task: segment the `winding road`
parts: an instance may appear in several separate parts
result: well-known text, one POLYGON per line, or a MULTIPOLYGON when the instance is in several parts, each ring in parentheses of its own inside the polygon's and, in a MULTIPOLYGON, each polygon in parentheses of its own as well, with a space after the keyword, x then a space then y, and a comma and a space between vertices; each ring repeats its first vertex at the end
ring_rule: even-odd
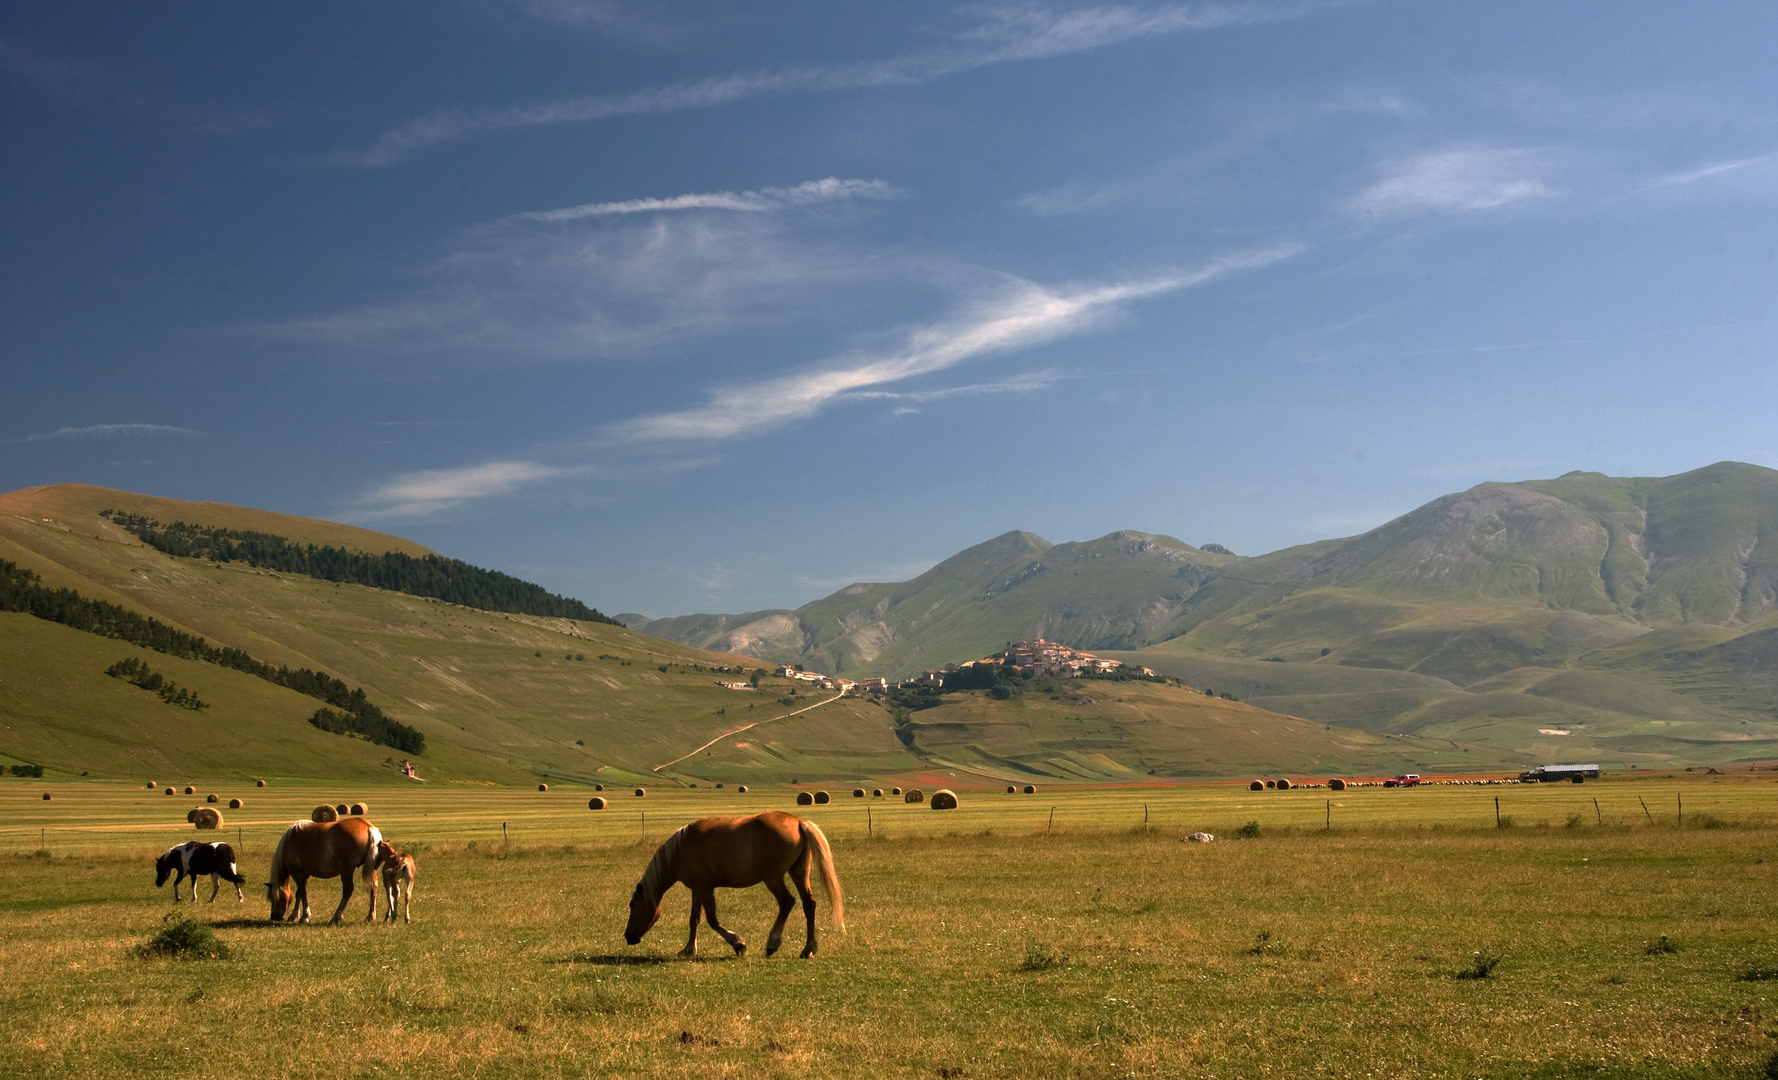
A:
POLYGON ((663 769, 676 764, 705 750, 717 742, 761 725, 801 714, 841 699, 844 694, 836 694, 833 698, 827 699, 789 713, 762 719, 722 733, 684 755, 653 767, 651 771, 657 773, 663 769))

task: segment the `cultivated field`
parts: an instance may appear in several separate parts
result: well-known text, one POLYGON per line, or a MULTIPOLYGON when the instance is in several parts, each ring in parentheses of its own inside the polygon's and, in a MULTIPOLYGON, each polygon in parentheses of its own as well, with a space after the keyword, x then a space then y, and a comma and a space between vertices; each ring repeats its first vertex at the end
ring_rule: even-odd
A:
MULTIPOLYGON (((241 845, 250 898, 196 909, 235 953, 230 960, 147 959, 135 954, 174 905, 152 885, 151 855, 196 834, 182 819, 195 800, 108 783, 0 782, 0 954, 9 977, 0 993, 0 1072, 6 1075, 355 1076, 1442 1076, 1754 1076, 1778 1046, 1778 942, 1771 925, 1778 846, 1778 783, 1767 773, 1681 774, 1570 785, 1253 793, 1229 784, 1005 794, 965 790, 962 809, 946 813, 838 790, 833 805, 796 809, 789 790, 606 791, 611 810, 587 811, 587 788, 198 787, 247 800, 220 835, 241 845), (832 933, 823 910, 821 957, 800 962, 797 920, 779 958, 761 955, 771 907, 764 890, 720 894, 724 922, 754 945, 741 961, 706 929, 698 962, 677 961, 688 898, 671 892, 661 926, 634 949, 620 939, 627 896, 653 845, 686 819, 774 807, 803 812, 830 833, 847 896, 849 934, 832 933), (281 827, 320 801, 368 801, 372 819, 421 862, 413 924, 365 927, 362 888, 343 928, 267 926, 257 884, 281 827), (1501 958, 1487 979, 1458 978, 1480 955, 1501 958), (1181 842, 1195 828, 1219 834, 1213 845, 1181 842), (1511 827, 1494 828, 1495 796, 1511 827)), ((338 901, 337 882, 313 887, 322 920, 338 901)))

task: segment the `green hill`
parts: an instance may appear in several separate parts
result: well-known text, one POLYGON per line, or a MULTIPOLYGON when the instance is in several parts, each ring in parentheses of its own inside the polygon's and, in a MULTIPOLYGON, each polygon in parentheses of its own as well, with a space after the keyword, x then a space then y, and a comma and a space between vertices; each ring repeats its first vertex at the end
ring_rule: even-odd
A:
POLYGON ((1600 757, 1619 763, 1713 762, 1778 757, 1778 634, 1768 630, 1778 599, 1778 471, 1730 461, 1668 478, 1620 478, 1577 472, 1553 480, 1487 484, 1440 498, 1358 537, 1320 542, 1249 558, 1199 549, 1164 536, 1123 531, 1086 543, 1053 545, 1029 533, 1011 533, 966 551, 908 583, 856 585, 795 610, 647 622, 646 630, 720 651, 744 643, 757 655, 818 669, 899 676, 992 652, 1011 638, 1043 637, 1135 662, 1284 713, 1394 734, 1432 734, 1490 745, 1498 752, 1553 758, 1600 757))
MULTIPOLYGON (((412 756, 427 782, 805 783, 939 782, 1030 777, 1107 781, 1133 777, 1321 771, 1372 773, 1419 764, 1396 740, 1311 724, 1175 686, 1106 683, 1122 689, 1028 693, 1006 703, 962 693, 915 715, 910 746, 884 706, 797 689, 793 681, 765 677, 758 691, 723 688, 764 663, 749 656, 710 652, 604 623, 486 611, 432 599, 230 562, 167 555, 100 515, 101 510, 300 539, 306 544, 424 556, 427 550, 395 536, 273 513, 73 486, 30 489, 0 497, 0 558, 35 573, 44 585, 121 607, 274 666, 314 670, 363 689, 378 710, 424 734, 427 749, 416 756, 312 726, 317 699, 229 667, 155 651, 15 611, 0 611, 0 764, 30 761, 58 772, 173 782, 258 776, 400 780, 396 763, 412 756), (197 694, 207 709, 181 708, 105 671, 130 658, 197 694)), ((1016 533, 926 575, 917 589, 870 599, 906 607, 946 597, 955 611, 968 611, 984 576, 1015 592, 1032 552, 1073 551, 1071 561, 1051 557, 1059 580, 1093 562, 1089 544, 1049 548, 1016 533)), ((1149 559, 1159 577, 1177 573, 1189 560, 1139 549, 1147 537, 1113 542, 1121 557, 1149 559)), ((1110 606, 1081 609, 1080 622, 1120 633, 1110 606)), ((1518 758, 1485 754, 1476 767, 1506 767, 1518 758)), ((841 649, 860 640, 838 633, 841 649)))

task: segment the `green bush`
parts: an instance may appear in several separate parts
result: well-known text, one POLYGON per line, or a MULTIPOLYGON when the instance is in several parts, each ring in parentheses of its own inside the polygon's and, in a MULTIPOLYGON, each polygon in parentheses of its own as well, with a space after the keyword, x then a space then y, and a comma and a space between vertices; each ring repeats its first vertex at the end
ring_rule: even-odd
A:
POLYGON ((163 921, 168 924, 151 937, 141 950, 144 955, 155 955, 183 959, 229 959, 230 948, 217 937, 210 927, 191 918, 168 914, 163 921))
POLYGON ((1261 834, 1261 827, 1257 821, 1251 820, 1236 830, 1235 835, 1245 838, 1258 838, 1261 834))

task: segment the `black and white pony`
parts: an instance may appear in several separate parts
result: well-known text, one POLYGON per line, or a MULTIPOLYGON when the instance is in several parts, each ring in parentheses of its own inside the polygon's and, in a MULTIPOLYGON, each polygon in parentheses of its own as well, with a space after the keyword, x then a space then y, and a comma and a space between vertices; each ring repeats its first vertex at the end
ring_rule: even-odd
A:
POLYGON ((186 877, 192 878, 191 898, 194 903, 197 899, 198 878, 207 873, 211 878, 213 887, 210 902, 214 902, 220 887, 220 880, 226 880, 235 885, 238 900, 245 900, 240 886, 246 879, 238 872, 234 850, 225 842, 204 843, 192 841, 168 849, 156 862, 156 887, 164 886, 169 876, 177 874, 174 883, 175 902, 180 902, 179 887, 186 877))

